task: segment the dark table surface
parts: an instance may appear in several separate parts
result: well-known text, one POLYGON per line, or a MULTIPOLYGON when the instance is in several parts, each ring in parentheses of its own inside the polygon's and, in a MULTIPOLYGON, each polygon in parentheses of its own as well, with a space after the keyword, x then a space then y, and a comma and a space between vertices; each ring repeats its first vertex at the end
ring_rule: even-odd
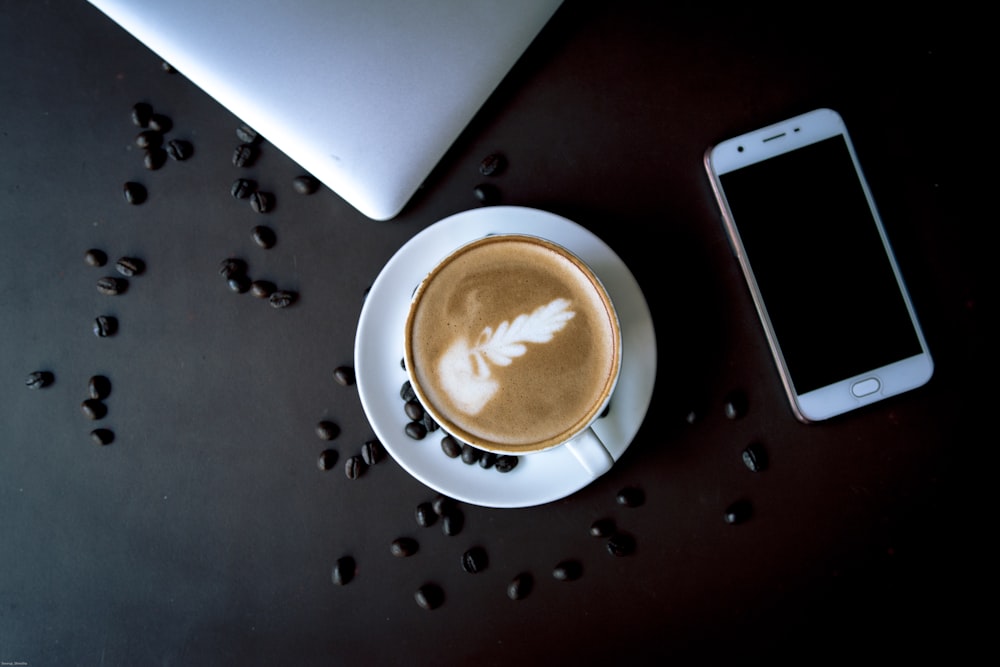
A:
POLYGON ((403 213, 388 223, 367 220, 327 189, 302 197, 290 185, 301 169, 265 141, 257 164, 240 172, 230 162, 240 121, 84 1, 0 2, 0 292, 4 309, 0 324, 0 659, 5 664, 52 665, 609 664, 757 662, 812 664, 833 659, 939 657, 960 660, 978 637, 975 597, 986 593, 979 573, 990 523, 969 531, 975 470, 985 468, 986 344, 983 279, 988 248, 980 239, 982 191, 969 186, 964 154, 984 127, 965 116, 988 92, 966 45, 951 41, 955 8, 874 16, 844 8, 827 17, 724 10, 711 3, 566 3, 403 213), (656 330, 658 365, 653 401, 637 437, 613 470, 566 499, 531 508, 495 509, 466 505, 460 534, 416 526, 414 508, 438 495, 389 459, 352 481, 339 466, 322 472, 315 461, 328 444, 345 460, 374 435, 355 389, 334 383, 333 368, 352 364, 356 327, 366 291, 390 257, 416 233, 448 215, 478 207, 479 160, 499 149, 510 165, 495 181, 503 203, 541 208, 573 219, 605 240, 629 266, 646 295, 656 330), (800 425, 787 406, 745 286, 730 253, 701 163, 705 147, 721 139, 822 105, 838 109, 848 123, 936 359, 936 374, 928 386, 823 424, 800 425), (142 100, 167 116, 196 149, 190 161, 144 170, 129 113, 142 100), (301 294, 295 306, 279 312, 228 289, 216 270, 221 258, 246 258, 255 272, 301 294), (85 250, 145 259, 147 269, 119 298, 99 295, 85 250), (276 193, 278 205, 265 219, 229 195, 229 185, 244 174, 276 193), (106 418, 94 424, 80 415, 89 377, 99 373, 113 382, 106 418), (614 558, 588 528, 605 517, 636 538, 635 554, 614 558), (122 323, 119 335, 102 341, 90 333, 92 319, 111 308, 122 323), (431 612, 417 607, 413 593, 427 581, 442 586, 446 602, 431 612), (534 573, 536 588, 524 601, 508 600, 505 585, 521 570, 534 573), (490 553, 488 570, 473 576, 460 568, 461 553, 476 544, 490 553), (744 467, 740 452, 753 441, 766 447, 771 465, 757 474, 744 467), (345 587, 331 583, 331 567, 344 554, 355 558, 358 576, 345 587), (151 197, 141 207, 125 205, 120 188, 129 179, 145 182, 151 197), (724 508, 740 498, 752 502, 753 517, 739 526, 723 521, 724 508), (256 248, 248 230, 265 220, 279 235, 274 249, 256 248), (745 391, 750 409, 741 420, 725 417, 724 396, 745 391), (393 557, 388 545, 400 535, 417 539, 421 550, 407 560, 393 557), (551 569, 564 558, 583 564, 579 581, 555 581, 551 569), (56 382, 37 392, 23 386, 26 375, 51 370, 56 382), (641 488, 646 502, 630 509, 615 502, 625 487, 641 488), (338 423, 340 436, 326 444, 313 431, 323 418, 338 423), (114 430, 114 443, 96 447, 88 434, 97 425, 114 430))

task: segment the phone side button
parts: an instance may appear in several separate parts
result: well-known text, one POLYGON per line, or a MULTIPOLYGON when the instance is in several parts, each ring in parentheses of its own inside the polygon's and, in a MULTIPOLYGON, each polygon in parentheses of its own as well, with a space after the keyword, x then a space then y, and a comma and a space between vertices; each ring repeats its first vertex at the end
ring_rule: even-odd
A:
POLYGON ((860 398, 872 394, 879 390, 881 386, 880 381, 876 378, 870 378, 854 383, 851 387, 851 393, 856 397, 860 398))

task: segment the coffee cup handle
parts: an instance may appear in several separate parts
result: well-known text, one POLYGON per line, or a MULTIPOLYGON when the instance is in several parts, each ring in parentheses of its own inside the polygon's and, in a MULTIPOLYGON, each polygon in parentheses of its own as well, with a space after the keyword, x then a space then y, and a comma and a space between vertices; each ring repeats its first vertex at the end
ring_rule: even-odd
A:
POLYGON ((573 455, 587 472, 594 478, 598 477, 606 472, 611 468, 615 461, 608 450, 592 428, 588 428, 564 445, 573 455))

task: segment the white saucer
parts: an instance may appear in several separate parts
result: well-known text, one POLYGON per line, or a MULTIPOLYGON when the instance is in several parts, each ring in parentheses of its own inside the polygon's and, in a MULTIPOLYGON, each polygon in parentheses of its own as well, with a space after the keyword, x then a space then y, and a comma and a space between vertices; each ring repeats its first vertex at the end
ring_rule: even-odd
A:
POLYGON ((408 421, 399 390, 408 377, 402 366, 403 330, 413 289, 441 258, 460 245, 491 233, 525 233, 548 238, 570 249, 588 263, 597 274, 615 303, 622 329, 623 360, 620 378, 607 415, 596 422, 593 428, 617 461, 628 447, 644 419, 651 400, 656 370, 656 344, 651 315, 644 297, 633 275, 611 248, 592 233, 572 221, 544 211, 522 207, 492 206, 459 213, 444 219, 418 233, 389 260, 370 289, 361 312, 355 343, 355 368, 361 404, 377 436, 391 456, 414 477, 436 491, 455 500, 488 507, 527 507, 562 499, 589 484, 594 479, 564 447, 519 457, 518 466, 506 474, 446 457, 441 448, 442 430, 434 431, 422 440, 413 440, 403 431, 408 421))

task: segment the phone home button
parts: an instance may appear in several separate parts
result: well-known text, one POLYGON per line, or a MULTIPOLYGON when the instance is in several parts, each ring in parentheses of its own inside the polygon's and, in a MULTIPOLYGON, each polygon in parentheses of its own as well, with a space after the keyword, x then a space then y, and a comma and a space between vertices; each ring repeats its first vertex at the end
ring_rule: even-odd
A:
POLYGON ((879 390, 881 386, 880 381, 876 378, 869 378, 852 384, 851 391, 854 396, 860 398, 872 394, 879 390))

